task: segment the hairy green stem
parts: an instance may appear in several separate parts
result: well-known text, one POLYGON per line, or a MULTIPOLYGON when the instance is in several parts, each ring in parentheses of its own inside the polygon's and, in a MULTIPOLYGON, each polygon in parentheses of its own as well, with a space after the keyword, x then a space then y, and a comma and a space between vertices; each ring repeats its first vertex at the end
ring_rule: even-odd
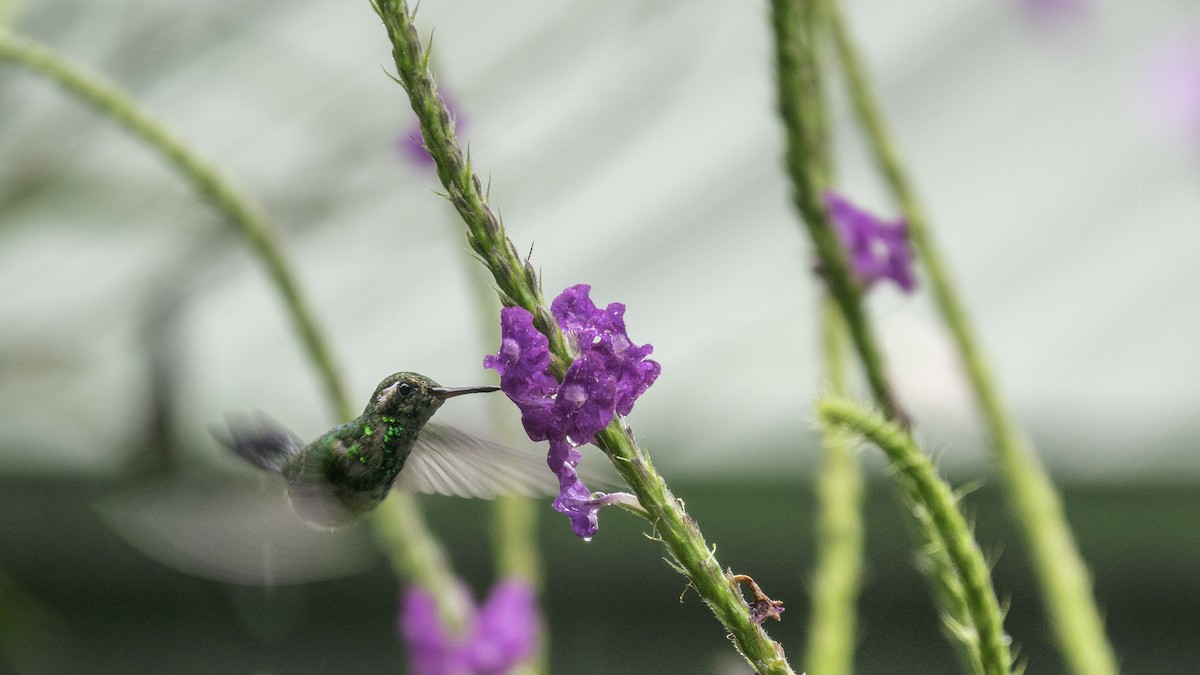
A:
MULTIPOLYGON (((862 476, 851 441, 844 429, 822 426, 820 432, 825 461, 817 480, 817 562, 813 580, 813 602, 807 652, 807 667, 814 673, 852 673, 856 617, 855 610, 862 570, 863 530, 861 510, 862 476)), ((942 612, 947 635, 967 670, 978 674, 982 672, 975 631, 961 628, 972 625, 961 582, 946 549, 926 508, 909 500, 923 545, 919 559, 932 585, 938 606, 942 612)), ((824 302, 823 345, 828 395, 843 396, 848 392, 845 346, 846 337, 843 319, 835 304, 827 297, 824 302)))
POLYGON ((1072 670, 1079 675, 1111 675, 1119 672, 1115 654, 1105 634, 1103 620, 1093 597, 1091 577, 1074 541, 1059 496, 1031 445, 1024 437, 996 387, 969 322, 966 311, 951 282, 949 272, 930 233, 926 216, 906 171, 864 67, 835 2, 831 2, 830 24, 838 56, 857 116, 869 140, 876 163, 908 224, 909 236, 924 267, 935 302, 955 342, 992 441, 997 458, 1010 489, 1011 504, 1034 559, 1034 564, 1059 644, 1072 670))
POLYGON ((984 672, 979 640, 970 613, 970 605, 960 575, 929 511, 923 506, 905 495, 905 500, 917 521, 917 532, 922 544, 917 563, 930 582, 935 596, 935 603, 940 611, 943 624, 943 631, 956 653, 965 671, 980 675, 984 672))
MULTIPOLYGON (((126 92, 86 66, 74 63, 45 46, 0 28, 0 59, 11 60, 53 80, 118 123, 162 155, 202 195, 240 231, 265 266, 324 385, 325 392, 337 419, 348 420, 356 415, 343 387, 325 338, 313 316, 292 271, 262 212, 212 165, 172 133, 165 124, 143 108, 126 92)), ((386 542, 385 552, 398 570, 427 587, 438 601, 439 609, 449 626, 465 624, 466 605, 456 582, 443 583, 440 579, 448 573, 445 554, 429 532, 416 501, 410 496, 397 493, 383 503, 374 521, 380 541, 386 542)))
POLYGON ((769 638, 761 626, 751 621, 749 608, 731 574, 723 571, 712 548, 707 544, 697 524, 684 510, 683 503, 672 494, 664 481, 638 446, 629 429, 616 420, 597 435, 598 445, 609 455, 618 472, 631 488, 645 510, 657 536, 668 548, 678 570, 688 578, 691 584, 726 628, 738 649, 758 673, 793 673, 780 645, 769 638))
MULTIPOLYGON (((434 160, 439 180, 447 191, 444 195, 453 205, 467 226, 467 239, 472 250, 492 273, 502 302, 508 306, 521 306, 533 312, 535 325, 548 336, 554 354, 566 353, 565 342, 542 298, 537 273, 528 260, 523 260, 505 233, 503 223, 488 205, 482 184, 458 144, 454 129, 454 120, 438 94, 428 65, 430 54, 422 46, 405 3, 394 0, 373 0, 373 6, 383 21, 389 36, 400 82, 408 94, 413 110, 417 115, 425 144, 434 160)), ((565 369, 564 363, 558 362, 555 369, 565 369)))
POLYGON ((808 0, 802 11, 803 21, 801 35, 805 37, 804 56, 808 61, 806 70, 809 95, 800 103, 805 109, 805 120, 808 126, 807 136, 811 144, 812 157, 809 161, 810 181, 817 187, 831 185, 834 180, 834 155, 831 113, 828 102, 826 76, 828 31, 824 29, 824 24, 828 19, 828 0, 808 0))
POLYGON ((901 427, 849 401, 835 398, 822 398, 816 405, 821 424, 847 429, 867 438, 887 455, 901 486, 911 500, 928 514, 928 519, 919 518, 917 523, 923 527, 932 523, 934 530, 929 535, 931 539, 942 543, 962 586, 970 620, 978 641, 978 651, 983 672, 987 675, 1006 675, 1012 671, 1012 660, 1008 645, 1009 641, 1003 630, 1003 615, 990 578, 988 566, 968 524, 959 509, 953 491, 938 475, 931 461, 925 456, 901 427))
MULTIPOLYGON (((834 428, 823 428, 820 434, 825 459, 817 479, 817 559, 813 577, 813 603, 808 636, 807 667, 811 672, 832 675, 849 675, 854 669, 857 603, 861 582, 864 530, 861 510, 863 486, 862 474, 856 453, 845 432, 834 428)), ((826 388, 831 395, 846 395, 848 386, 845 326, 840 311, 827 296, 823 303, 823 354, 826 371, 826 388)))
MULTIPOLYGON (((574 358, 541 295, 537 274, 529 261, 523 260, 505 234, 503 225, 488 205, 480 181, 464 157, 454 132, 452 119, 438 95, 428 67, 428 52, 423 48, 405 0, 376 0, 373 4, 383 22, 391 42, 398 77, 419 120, 423 136, 448 198, 465 221, 469 246, 493 275, 502 303, 524 307, 533 314, 535 326, 548 337, 555 372, 560 378, 574 358)), ((769 638, 761 626, 751 621, 750 610, 735 581, 723 571, 693 520, 685 512, 681 502, 673 496, 619 417, 597 435, 597 444, 606 452, 641 504, 678 567, 728 630, 739 651, 756 670, 763 673, 792 673, 780 646, 769 638)))
POLYGON ((906 418, 887 381, 882 354, 872 334, 870 318, 862 306, 862 288, 853 275, 844 251, 830 222, 822 195, 826 179, 824 162, 827 157, 823 106, 817 71, 817 41, 814 28, 821 23, 823 4, 818 0, 771 0, 778 93, 778 103, 786 134, 785 163, 793 186, 793 200, 817 252, 823 277, 829 293, 840 309, 864 369, 875 400, 893 418, 904 422, 906 418))

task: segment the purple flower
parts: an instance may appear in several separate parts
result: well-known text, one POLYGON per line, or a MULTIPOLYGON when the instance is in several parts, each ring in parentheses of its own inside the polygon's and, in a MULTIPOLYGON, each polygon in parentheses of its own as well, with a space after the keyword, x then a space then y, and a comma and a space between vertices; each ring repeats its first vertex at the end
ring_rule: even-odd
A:
POLYGON ((536 647, 539 620, 533 591, 526 582, 508 578, 496 584, 482 607, 470 607, 466 626, 462 636, 452 636, 441 623, 434 599, 425 589, 411 585, 402 595, 399 631, 408 648, 410 669, 419 675, 497 675, 507 672, 516 664, 530 657, 536 647))
POLYGON ((908 241, 907 223, 903 219, 888 223, 860 209, 833 191, 827 191, 824 196, 832 224, 843 246, 849 255, 852 271, 864 286, 869 288, 882 278, 892 279, 904 292, 912 292, 915 288, 915 279, 912 273, 913 252, 908 241))
POLYGON ((596 434, 608 425, 616 414, 629 415, 637 398, 653 383, 662 370, 658 363, 645 358, 654 350, 651 345, 636 346, 628 337, 624 321, 625 306, 615 302, 600 310, 589 298, 590 286, 581 284, 566 289, 552 302, 551 311, 578 356, 559 382, 549 371, 548 339, 533 326, 532 315, 521 307, 508 307, 501 311, 502 338, 499 353, 484 358, 484 365, 500 373, 501 389, 518 405, 527 434, 535 441, 549 440, 548 465, 559 479, 560 493, 552 506, 570 517, 574 533, 581 537, 591 537, 597 529, 598 504, 575 472, 581 457, 576 445, 593 442, 596 434))

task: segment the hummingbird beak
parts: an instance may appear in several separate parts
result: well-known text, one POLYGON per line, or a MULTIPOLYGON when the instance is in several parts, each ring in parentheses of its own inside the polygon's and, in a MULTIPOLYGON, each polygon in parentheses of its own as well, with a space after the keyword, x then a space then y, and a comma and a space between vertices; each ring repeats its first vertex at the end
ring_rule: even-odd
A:
POLYGON ((499 387, 491 386, 465 387, 452 388, 438 386, 431 389, 434 398, 441 400, 465 394, 493 392, 499 390, 499 387))

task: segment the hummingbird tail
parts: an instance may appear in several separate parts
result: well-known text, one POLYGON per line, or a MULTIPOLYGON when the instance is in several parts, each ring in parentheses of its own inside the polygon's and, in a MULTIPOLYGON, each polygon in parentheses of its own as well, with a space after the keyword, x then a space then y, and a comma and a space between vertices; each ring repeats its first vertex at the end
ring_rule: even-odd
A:
POLYGON ((214 431, 214 436, 237 455, 260 469, 273 472, 281 472, 289 460, 300 448, 298 440, 288 431, 262 414, 255 420, 227 418, 228 434, 214 431))

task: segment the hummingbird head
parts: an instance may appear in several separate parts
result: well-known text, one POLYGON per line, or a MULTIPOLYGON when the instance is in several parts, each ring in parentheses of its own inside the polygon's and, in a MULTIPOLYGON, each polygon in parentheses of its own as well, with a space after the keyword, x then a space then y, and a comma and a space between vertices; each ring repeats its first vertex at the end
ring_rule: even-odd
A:
POLYGON ((408 425, 419 427, 429 420, 445 399, 464 394, 497 391, 498 387, 487 386, 454 388, 442 387, 428 377, 413 372, 400 372, 387 377, 378 385, 367 407, 367 413, 392 417, 406 421, 408 425))

